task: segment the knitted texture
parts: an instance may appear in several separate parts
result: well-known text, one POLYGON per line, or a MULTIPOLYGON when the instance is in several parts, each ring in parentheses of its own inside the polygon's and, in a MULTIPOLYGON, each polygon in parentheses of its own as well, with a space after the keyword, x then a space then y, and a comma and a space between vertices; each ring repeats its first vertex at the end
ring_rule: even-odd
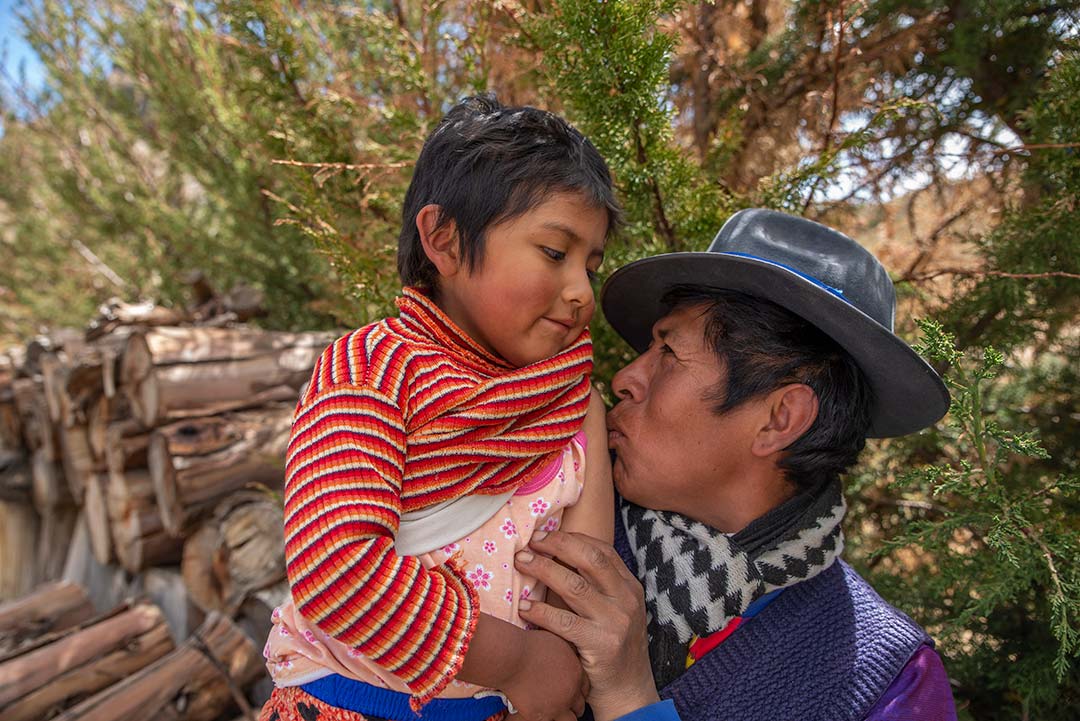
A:
MULTIPOLYGON (((920 646, 933 642, 915 622, 887 603, 847 564, 840 560, 816 577, 788 588, 759 614, 741 625, 737 631, 660 691, 661 698, 672 698, 683 721, 858 721, 864 719, 920 646)), ((624 533, 616 527, 616 547, 631 570, 637 569, 624 533)))
POLYGON ((495 494, 516 489, 551 462, 580 428, 588 405, 592 346, 587 331, 561 354, 523 368, 512 368, 468 339, 423 293, 407 288, 398 302, 400 317, 368 325, 334 342, 315 363, 311 383, 298 404, 286 457, 285 528, 287 569, 294 601, 303 616, 408 684, 418 706, 438 693, 459 670, 478 617, 476 591, 453 562, 428 570, 414 557, 396 555, 393 545, 401 514, 473 493, 495 494))

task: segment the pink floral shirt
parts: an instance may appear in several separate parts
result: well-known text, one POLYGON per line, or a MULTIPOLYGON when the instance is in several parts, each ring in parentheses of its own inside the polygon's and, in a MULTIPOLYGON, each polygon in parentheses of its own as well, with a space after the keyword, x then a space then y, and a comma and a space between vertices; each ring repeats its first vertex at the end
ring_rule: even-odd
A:
MULTIPOLYGON (((584 483, 585 435, 580 431, 566 447, 561 457, 515 493, 499 511, 477 530, 442 549, 418 556, 425 567, 435 567, 452 558, 459 563, 478 592, 481 612, 526 627, 517 613, 520 599, 543 599, 546 589, 534 579, 518 572, 513 565, 514 554, 526 547, 537 530, 551 531, 559 528, 564 510, 578 501, 584 483)), ((298 613, 294 604, 290 602, 275 609, 272 616, 273 626, 264 650, 267 666, 275 685, 280 687, 301 685, 331 674, 338 674, 404 693, 410 692, 402 681, 379 667, 358 652, 326 634, 298 613)), ((470 697, 490 690, 455 680, 439 696, 446 698, 470 697)))

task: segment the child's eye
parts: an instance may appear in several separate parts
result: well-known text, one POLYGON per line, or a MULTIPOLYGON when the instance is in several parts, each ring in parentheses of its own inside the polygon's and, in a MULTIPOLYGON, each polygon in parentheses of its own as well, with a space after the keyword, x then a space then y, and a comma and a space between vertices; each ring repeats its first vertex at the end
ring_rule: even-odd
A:
POLYGON ((598 279, 598 273, 597 271, 586 269, 586 273, 590 283, 595 283, 598 279))
POLYGON ((561 261, 566 257, 566 253, 561 251, 556 250, 545 246, 541 246, 541 250, 551 259, 557 261, 561 261))

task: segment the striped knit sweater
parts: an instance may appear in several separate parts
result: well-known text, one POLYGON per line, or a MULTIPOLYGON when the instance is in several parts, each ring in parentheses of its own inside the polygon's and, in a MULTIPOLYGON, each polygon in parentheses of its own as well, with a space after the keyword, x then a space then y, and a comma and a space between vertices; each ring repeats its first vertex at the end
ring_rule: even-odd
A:
POLYGON ((396 555, 393 545, 401 514, 472 493, 497 494, 516 489, 554 458, 580 427, 588 404, 592 346, 587 331, 562 353, 524 368, 513 368, 484 350, 461 331, 421 292, 407 287, 398 301, 400 316, 368 325, 337 340, 323 352, 297 408, 286 458, 285 525, 287 571, 294 601, 301 615, 408 684, 417 706, 437 694, 459 671, 479 613, 476 592, 460 570, 452 565, 425 569, 415 557, 396 555))

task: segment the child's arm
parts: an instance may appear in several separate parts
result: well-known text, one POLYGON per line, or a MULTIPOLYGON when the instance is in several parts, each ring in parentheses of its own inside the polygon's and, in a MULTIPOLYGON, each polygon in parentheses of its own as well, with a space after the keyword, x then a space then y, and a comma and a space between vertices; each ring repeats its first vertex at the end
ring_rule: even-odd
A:
POLYGON ((614 496, 610 457, 608 449, 606 418, 606 409, 598 391, 594 387, 591 391, 590 403, 583 425, 586 437, 584 486, 579 501, 565 511, 560 530, 587 534, 609 544, 613 542, 614 522, 614 496))
MULTIPOLYGON (((598 391, 594 387, 591 391, 590 404, 583 425, 586 437, 585 462, 585 480, 579 501, 565 511, 560 530, 587 534, 608 544, 613 543, 614 525, 614 494, 610 456, 608 450, 606 418, 606 409, 598 391)), ((562 597, 548 589, 546 603, 569 611, 562 597)))
POLYGON ((446 565, 427 570, 416 557, 397 555, 394 542, 401 514, 401 489, 406 449, 405 423, 398 403, 378 391, 355 383, 346 364, 334 361, 347 355, 331 346, 316 365, 311 385, 298 407, 286 456, 285 513, 286 564, 292 597, 299 612, 329 635, 356 649, 407 684, 418 701, 427 700, 448 684, 459 668, 480 613, 477 593, 463 573, 446 565))
POLYGON ((587 680, 576 652, 570 644, 552 633, 542 630, 525 630, 506 621, 481 613, 457 679, 502 691, 514 705, 517 717, 524 721, 565 718, 569 709, 578 717, 584 710, 587 680))

